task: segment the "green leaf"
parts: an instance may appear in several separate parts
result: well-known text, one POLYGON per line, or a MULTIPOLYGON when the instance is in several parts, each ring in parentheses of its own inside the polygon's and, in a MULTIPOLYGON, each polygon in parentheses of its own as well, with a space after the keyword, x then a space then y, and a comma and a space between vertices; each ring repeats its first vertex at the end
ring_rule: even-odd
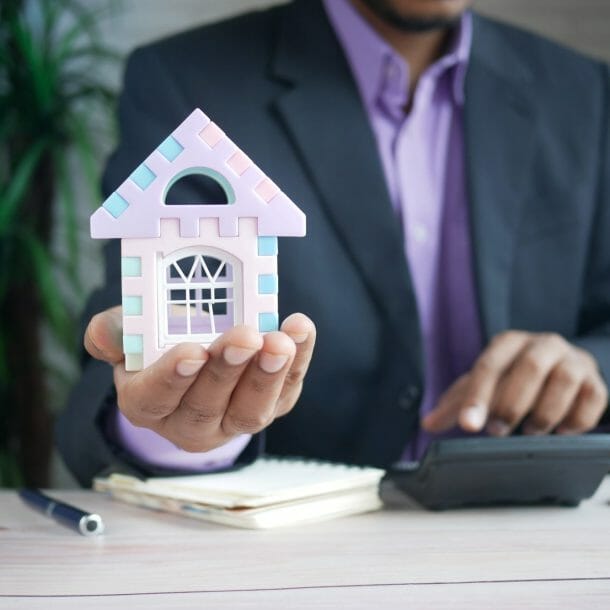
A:
POLYGON ((74 285, 78 285, 78 228, 75 197, 67 162, 66 155, 64 154, 58 158, 58 168, 57 177, 60 195, 59 200, 63 213, 65 228, 68 257, 67 261, 65 265, 68 276, 74 285))
MULTIPOLYGON (((93 41, 96 43, 101 39, 101 34, 99 26, 100 22, 104 17, 109 15, 114 9, 109 3, 107 6, 103 5, 93 9, 90 7, 84 8, 81 3, 68 0, 63 0, 66 11, 70 12, 74 23, 62 36, 57 45, 57 58, 62 62, 75 52, 74 45, 83 37, 93 41)), ((93 44, 100 49, 100 56, 102 47, 98 44, 93 44)))
POLYGON ((68 31, 61 39, 55 52, 55 58, 59 63, 63 63, 73 53, 73 46, 83 35, 83 25, 82 20, 76 20, 75 24, 68 31))
POLYGON ((91 200, 97 203, 101 198, 101 193, 99 183, 99 176, 96 167, 97 156, 96 153, 94 139, 91 133, 91 126, 87 125, 81 116, 75 115, 72 126, 79 161, 84 171, 84 175, 86 179, 86 185, 90 194, 91 200))
MULTIPOLYGON (((6 297, 14 284, 26 281, 36 293, 42 308, 41 320, 31 319, 31 312, 24 311, 28 321, 50 331, 57 340, 57 347, 75 359, 78 352, 78 321, 66 305, 77 301, 79 284, 77 261, 83 256, 78 251, 79 244, 77 207, 81 204, 75 191, 74 168, 66 163, 67 156, 76 153, 92 195, 97 181, 97 155, 100 133, 94 122, 106 115, 97 109, 109 110, 115 101, 115 93, 105 83, 99 69, 120 55, 107 47, 101 34, 101 17, 117 4, 111 0, 0 0, 0 302, 6 297), (67 243, 61 254, 65 261, 51 256, 47 244, 33 233, 35 209, 25 219, 23 203, 30 204, 37 191, 35 181, 40 164, 51 155, 53 178, 49 183, 57 189, 51 201, 38 204, 60 206, 67 243)), ((18 480, 19 470, 11 450, 20 440, 13 414, 19 407, 6 399, 13 364, 8 358, 8 329, 0 323, 0 485, 18 480)), ((47 373, 59 384, 64 380, 59 370, 47 373)))
MULTIPOLYGON (((15 265, 13 265, 13 261, 15 246, 15 240, 11 234, 15 232, 12 230, 1 236, 0 243, 0 303, 2 303, 8 290, 9 284, 13 281, 13 277, 15 270, 15 265)), ((4 330, 4 326, 0 325, 0 329, 4 330)))
POLYGON ((114 90, 99 83, 93 83, 85 81, 81 81, 71 90, 66 92, 65 101, 70 103, 89 98, 90 99, 98 99, 104 102, 109 103, 113 101, 116 96, 114 90))
POLYGON ((19 210, 19 205, 23 200, 28 189, 33 175, 43 154, 47 147, 48 143, 45 139, 41 139, 31 146, 21 159, 8 186, 3 186, 0 195, 0 235, 4 234, 12 224, 19 210))
POLYGON ((36 45, 31 31, 23 20, 21 20, 14 24, 13 32, 14 40, 21 55, 20 59, 22 63, 21 69, 25 70, 25 74, 30 76, 29 83, 41 108, 45 111, 50 107, 53 89, 50 74, 44 61, 43 49, 36 45))
POLYGON ((43 245, 30 231, 23 230, 20 235, 29 257, 33 283, 37 288, 49 327, 55 336, 66 349, 72 352, 75 346, 75 335, 73 325, 54 276, 52 263, 48 255, 47 249, 43 245))
POLYGON ((6 330, 3 326, 0 330, 0 381, 3 383, 7 383, 10 379, 9 366, 8 355, 6 347, 6 330))
POLYGON ((42 5, 43 23, 43 27, 42 42, 45 50, 47 54, 52 47, 55 33, 57 27, 62 13, 62 3, 55 0, 45 0, 42 5))

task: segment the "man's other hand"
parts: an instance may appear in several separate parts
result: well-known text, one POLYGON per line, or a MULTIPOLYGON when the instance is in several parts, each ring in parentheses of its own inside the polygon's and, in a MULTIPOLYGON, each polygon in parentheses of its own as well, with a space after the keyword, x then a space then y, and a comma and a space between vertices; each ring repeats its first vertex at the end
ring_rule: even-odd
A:
POLYGON ((116 307, 98 314, 91 319, 85 335, 85 347, 94 358, 108 362, 113 366, 119 409, 132 424, 151 429, 186 451, 203 452, 213 449, 244 433, 256 433, 293 408, 301 392, 303 381, 313 353, 316 332, 313 322, 302 314, 293 314, 284 321, 280 330, 263 335, 246 326, 235 327, 222 335, 207 349, 198 344, 186 343, 176 345, 146 369, 135 372, 126 372, 122 347, 122 308, 116 307))
POLYGON ((431 432, 441 432, 458 425, 468 432, 479 432, 485 428, 490 435, 507 436, 521 423, 524 434, 544 434, 554 431, 561 434, 576 434, 585 432, 595 427, 607 407, 608 390, 600 375, 596 361, 588 352, 570 344, 559 335, 509 331, 496 336, 478 358, 470 372, 458 378, 440 399, 435 409, 426 415, 422 421, 422 427, 431 432))

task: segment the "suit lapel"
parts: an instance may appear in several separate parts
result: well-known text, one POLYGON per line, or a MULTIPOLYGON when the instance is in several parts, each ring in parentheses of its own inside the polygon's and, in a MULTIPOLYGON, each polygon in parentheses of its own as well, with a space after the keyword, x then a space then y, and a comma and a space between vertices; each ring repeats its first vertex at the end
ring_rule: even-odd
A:
MULTIPOLYGON (((275 101, 275 110, 305 165, 330 221, 368 287, 371 296, 396 336, 400 337, 412 360, 410 364, 422 373, 421 342, 416 302, 405 256, 401 228, 391 206, 373 134, 344 56, 319 2, 296 2, 283 16, 271 76, 289 85, 275 101)), ((486 20, 475 15, 473 44, 466 82, 465 137, 468 198, 470 205, 476 281, 483 328, 487 339, 510 326, 510 283, 517 229, 529 179, 535 139, 535 107, 529 95, 530 72, 510 48, 503 46, 486 20)))
POLYGON ((512 268, 520 211, 526 196, 526 187, 531 178, 531 169, 535 138, 535 107, 529 96, 531 75, 511 49, 503 47, 485 20, 475 16, 473 44, 466 82, 465 129, 467 180, 475 261, 475 271, 484 335, 489 339, 510 325, 510 295, 512 268))
POLYGON ((286 15, 273 68, 275 77, 293 84, 276 100, 275 108, 310 176, 330 221, 366 284, 384 319, 388 320, 393 334, 400 337, 412 356, 416 370, 421 370, 419 344, 412 339, 420 335, 416 305, 405 257, 400 223, 391 206, 373 134, 344 56, 319 2, 297 2, 286 15))

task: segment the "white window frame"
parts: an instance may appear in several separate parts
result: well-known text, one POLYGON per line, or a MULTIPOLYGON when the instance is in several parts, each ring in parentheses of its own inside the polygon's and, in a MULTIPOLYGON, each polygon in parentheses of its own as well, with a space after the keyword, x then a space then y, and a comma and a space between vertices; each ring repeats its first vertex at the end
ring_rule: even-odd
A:
MULTIPOLYGON (((215 328, 214 315, 211 311, 211 324, 213 332, 205 333, 170 334, 168 327, 168 315, 167 311, 169 290, 185 290, 187 310, 187 327, 190 332, 189 291, 195 288, 209 289, 216 288, 233 288, 233 315, 234 325, 243 324, 243 302, 242 263, 238 258, 221 249, 207 246, 195 246, 177 250, 166 256, 159 254, 157 264, 157 299, 159 330, 158 328, 159 348, 184 342, 195 342, 208 344, 214 341, 221 333, 214 332, 215 328), (205 274, 212 280, 206 283, 190 282, 196 265, 192 267, 188 277, 178 271, 185 281, 176 284, 167 282, 167 268, 182 259, 191 257, 211 257, 231 265, 233 273, 232 281, 218 279, 222 264, 217 270, 213 278, 209 272, 205 274)), ((227 302, 220 300, 215 300, 212 302, 227 302)))

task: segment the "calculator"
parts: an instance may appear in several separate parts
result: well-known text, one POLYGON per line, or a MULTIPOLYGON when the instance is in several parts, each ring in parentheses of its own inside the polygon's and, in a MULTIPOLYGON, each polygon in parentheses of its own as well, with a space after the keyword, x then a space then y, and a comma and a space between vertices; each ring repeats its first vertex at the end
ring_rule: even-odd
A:
POLYGON ((433 441, 420 462, 396 463, 386 474, 401 491, 426 509, 439 510, 476 506, 545 505, 577 506, 582 500, 592 496, 610 469, 610 434, 589 434, 573 436, 561 435, 463 438, 433 441))

